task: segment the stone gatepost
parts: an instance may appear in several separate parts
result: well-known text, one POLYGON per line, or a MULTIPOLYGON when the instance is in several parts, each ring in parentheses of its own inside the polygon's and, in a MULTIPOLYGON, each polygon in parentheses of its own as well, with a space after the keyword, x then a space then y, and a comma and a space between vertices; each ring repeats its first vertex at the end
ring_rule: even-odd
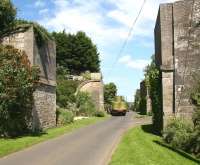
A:
POLYGON ((34 105, 32 113, 33 123, 32 121, 33 129, 34 130, 44 129, 56 126, 56 46, 54 41, 50 40, 46 41, 40 45, 36 42, 36 38, 33 26, 30 26, 28 29, 19 31, 14 33, 3 39, 2 43, 5 45, 11 45, 20 50, 25 51, 31 64, 31 65, 35 65, 39 66, 40 70, 40 78, 39 85, 34 94, 34 105))

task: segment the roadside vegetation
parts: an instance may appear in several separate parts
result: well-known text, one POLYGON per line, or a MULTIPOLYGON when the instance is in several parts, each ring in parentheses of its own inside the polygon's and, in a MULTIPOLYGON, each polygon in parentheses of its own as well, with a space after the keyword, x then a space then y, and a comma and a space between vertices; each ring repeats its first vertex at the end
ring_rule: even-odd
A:
MULTIPOLYGON (((151 99, 152 101, 152 112, 148 114, 147 115, 151 115, 152 115, 152 119, 153 123, 154 131, 158 133, 160 135, 163 128, 163 124, 162 126, 163 120, 162 122, 163 115, 162 111, 161 88, 160 72, 158 68, 155 63, 155 56, 152 56, 152 60, 150 65, 147 66, 144 72, 145 72, 145 78, 144 82, 146 87, 149 91, 148 90, 151 99)), ((141 96, 140 90, 139 88, 136 92, 133 106, 133 110, 141 114, 142 115, 146 115, 145 113, 146 113, 146 100, 147 98, 143 96, 141 96)))
POLYGON ((26 148, 38 143, 54 138, 59 136, 73 131, 82 127, 84 127, 104 120, 108 118, 107 117, 101 118, 96 117, 92 117, 87 119, 74 121, 75 122, 66 125, 55 128, 49 129, 41 133, 35 134, 29 134, 24 136, 11 139, 12 138, 1 138, 0 141, 0 157, 2 157, 9 154, 26 148))
POLYGON ((174 151, 171 149, 165 146, 161 145, 162 139, 161 137, 156 135, 152 134, 152 125, 146 125, 139 127, 130 129, 124 136, 121 141, 116 151, 112 157, 112 159, 109 165, 163 165, 196 165, 200 163, 194 158, 184 153, 174 151))
MULTIPOLYGON (((82 76, 85 78, 89 76, 91 72, 100 72, 100 65, 99 54, 96 46, 88 36, 83 32, 77 32, 77 34, 67 34, 65 31, 61 32, 55 32, 51 33, 43 27, 37 23, 26 20, 16 19, 17 11, 15 7, 10 0, 2 0, 0 3, 0 10, 1 12, 0 17, 2 21, 0 27, 0 41, 4 37, 16 32, 23 32, 32 25, 35 34, 37 47, 42 47, 47 40, 55 40, 57 47, 56 59, 57 61, 57 86, 56 90, 57 100, 57 113, 56 111, 57 126, 64 126, 73 123, 75 116, 82 116, 93 117, 95 116, 102 117, 106 116, 104 112, 98 112, 92 100, 91 96, 87 93, 77 91, 78 87, 83 80, 74 80, 72 76, 82 76)), ((32 122, 33 93, 37 87, 39 79, 39 69, 35 66, 31 66, 27 56, 25 53, 10 46, 6 46, 0 45, 0 53, 1 57, 0 62, 0 138, 13 138, 33 133, 31 120, 32 122)), ((44 130, 34 130, 34 133, 40 133, 44 130)))
MULTIPOLYGON (((0 57, 1 55, 0 64, 0 137, 14 137, 30 132, 32 127, 30 123, 31 119, 31 111, 33 104, 33 92, 35 91, 39 77, 39 69, 35 66, 31 66, 26 53, 16 49, 11 46, 4 46, 0 44, 0 57)), ((0 40, 5 36, 10 34, 11 31, 17 30, 16 10, 11 1, 5 0, 0 1, 0 10, 1 12, 0 17, 2 21, 0 27, 0 40)))
MULTIPOLYGON (((152 101, 152 112, 153 130, 156 134, 163 135, 164 144, 168 145, 175 150, 180 150, 192 155, 199 159, 200 157, 200 100, 200 78, 199 80, 200 75, 193 75, 193 80, 197 86, 193 86, 192 91, 188 91, 191 95, 191 103, 193 103, 194 110, 192 120, 187 118, 177 117, 176 114, 168 121, 168 125, 163 129, 163 114, 162 110, 161 91, 161 85, 160 72, 155 63, 154 56, 150 65, 146 67, 145 74, 145 85, 148 87, 150 96, 152 101)), ((143 108, 143 102, 144 98, 141 98, 140 91, 141 90, 137 90, 135 97, 134 108, 135 111, 140 112, 143 108)))
POLYGON ((105 84, 104 87, 104 102, 106 111, 109 112, 111 110, 113 101, 114 101, 117 95, 117 88, 115 84, 113 83, 107 83, 109 84, 105 84))
POLYGON ((198 76, 194 76, 196 80, 198 85, 195 87, 193 87, 193 91, 191 93, 191 101, 195 107, 192 119, 192 121, 187 119, 177 117, 171 120, 164 130, 164 141, 168 144, 175 149, 179 149, 191 154, 195 156, 200 159, 200 96, 200 83, 199 74, 198 76))

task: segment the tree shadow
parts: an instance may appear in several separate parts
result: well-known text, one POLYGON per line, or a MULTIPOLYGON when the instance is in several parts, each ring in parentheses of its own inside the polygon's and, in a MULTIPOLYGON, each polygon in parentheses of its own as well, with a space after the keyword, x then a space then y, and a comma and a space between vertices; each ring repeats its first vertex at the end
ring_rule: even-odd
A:
POLYGON ((33 132, 27 133, 20 135, 11 137, 11 136, 6 137, 4 136, 0 137, 0 141, 2 139, 6 140, 13 139, 14 140, 27 137, 40 137, 49 133, 45 132, 46 131, 39 131, 37 132, 33 132))
POLYGON ((155 131, 154 132, 153 125, 151 124, 147 124, 149 125, 142 125, 141 127, 144 132, 155 135, 160 136, 161 136, 161 134, 155 131))
POLYGON ((177 149, 176 149, 172 147, 167 144, 165 144, 165 143, 160 141, 154 140, 153 142, 157 144, 170 150, 177 153, 178 154, 196 163, 200 164, 200 160, 198 159, 197 159, 191 155, 181 150, 177 149))

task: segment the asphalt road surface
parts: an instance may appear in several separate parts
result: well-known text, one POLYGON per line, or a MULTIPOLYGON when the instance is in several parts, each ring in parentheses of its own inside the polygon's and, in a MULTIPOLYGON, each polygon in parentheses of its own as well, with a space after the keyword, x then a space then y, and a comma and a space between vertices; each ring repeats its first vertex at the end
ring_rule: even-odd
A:
POLYGON ((12 154, 0 159, 0 165, 103 165, 107 164, 111 156, 114 149, 118 143, 122 134, 131 126, 136 125, 141 123, 137 121, 134 121, 133 117, 134 113, 130 112, 125 116, 118 116, 112 117, 105 121, 77 130, 73 132, 45 142, 35 145, 34 146, 19 152, 12 154))

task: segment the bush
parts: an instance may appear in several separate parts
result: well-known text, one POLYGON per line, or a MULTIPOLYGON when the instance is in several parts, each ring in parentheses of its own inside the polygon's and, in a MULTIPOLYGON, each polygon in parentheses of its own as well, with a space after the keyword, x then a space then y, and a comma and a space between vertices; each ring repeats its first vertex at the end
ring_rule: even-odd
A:
POLYGON ((154 57, 153 58, 151 63, 148 67, 147 65, 145 76, 145 82, 149 89, 150 99, 151 97, 152 103, 152 113, 153 127, 154 131, 155 131, 160 134, 163 129, 163 119, 162 102, 162 86, 161 77, 161 73, 159 69, 156 65, 154 57))
POLYGON ((105 113, 101 111, 96 111, 98 112, 95 112, 94 116, 99 117, 105 117, 105 113))
POLYGON ((3 35, 12 29, 12 27, 13 27, 16 15, 16 10, 11 1, 9 0, 1 0, 0 3, 0 21, 1 19, 0 28, 0 35, 2 38, 2 34, 3 35))
POLYGON ((95 114, 96 110, 95 105, 94 105, 90 95, 88 93, 84 92, 79 92, 76 99, 77 107, 79 110, 78 115, 91 116, 93 116, 95 114))
POLYGON ((58 108, 60 109, 57 109, 57 125, 63 125, 71 123, 74 121, 74 116, 73 112, 70 111, 62 108, 58 108))
POLYGON ((139 105, 139 111, 141 115, 145 115, 147 114, 146 110, 147 111, 146 103, 147 105, 146 100, 146 98, 141 97, 139 105))
POLYGON ((57 105, 63 108, 69 109, 67 108, 69 108, 69 104, 72 103, 76 102, 75 93, 77 89, 79 82, 77 81, 70 80, 66 80, 65 78, 60 76, 60 77, 57 78, 57 86, 56 90, 57 98, 57 105))
POLYGON ((191 140, 190 138, 189 144, 187 150, 188 152, 192 153, 198 157, 199 159, 200 157, 200 111, 198 108, 193 115, 194 131, 191 135, 191 140))
POLYGON ((36 87, 36 85, 39 79, 39 71, 36 67, 31 67, 28 58, 25 53, 17 50, 10 46, 4 46, 0 45, 0 57, 1 55, 0 62, 0 135, 7 136, 16 136, 26 132, 30 129, 31 114, 32 110, 33 102, 33 93, 36 87))
POLYGON ((177 118, 176 119, 172 119, 169 123, 164 130, 164 131, 163 135, 165 142, 169 143, 171 146, 178 149, 187 150, 187 148, 189 144, 191 136, 192 131, 193 133, 193 128, 192 123, 183 119, 177 118))

